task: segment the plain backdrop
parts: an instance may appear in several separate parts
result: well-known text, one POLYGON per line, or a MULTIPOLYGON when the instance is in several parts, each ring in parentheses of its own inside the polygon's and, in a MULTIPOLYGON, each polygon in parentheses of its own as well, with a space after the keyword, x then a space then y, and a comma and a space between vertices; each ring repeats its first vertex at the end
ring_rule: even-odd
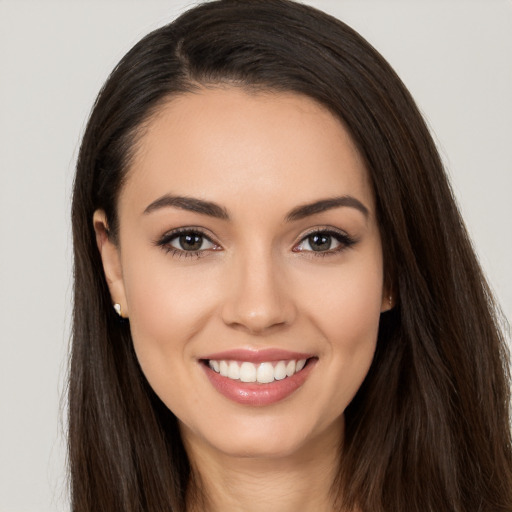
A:
MULTIPOLYGON (((65 383, 72 293, 70 225, 70 192, 79 140, 96 93, 115 64, 130 47, 148 31, 166 23, 194 3, 185 1, 123 0, 59 1, 0 0, 0 453, 0 512, 68 511, 65 464, 65 383)), ((359 31, 388 59, 411 90, 432 129, 481 262, 510 322, 512 315, 512 168, 510 150, 512 138, 512 2, 508 0, 319 0, 307 2, 341 18, 359 31)))

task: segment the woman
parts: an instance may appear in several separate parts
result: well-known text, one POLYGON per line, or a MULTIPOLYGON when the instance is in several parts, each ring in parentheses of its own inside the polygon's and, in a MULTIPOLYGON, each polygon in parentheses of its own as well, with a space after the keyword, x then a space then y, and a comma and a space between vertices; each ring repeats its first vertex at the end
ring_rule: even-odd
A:
POLYGON ((344 24, 312 8, 284 0, 220 1, 200 5, 142 40, 122 59, 101 91, 86 129, 79 157, 73 200, 75 263, 75 307, 70 388, 70 458, 73 510, 176 511, 215 510, 414 511, 512 511, 512 461, 509 410, 508 364, 491 297, 462 224, 434 144, 410 95, 386 62, 362 38, 344 24))

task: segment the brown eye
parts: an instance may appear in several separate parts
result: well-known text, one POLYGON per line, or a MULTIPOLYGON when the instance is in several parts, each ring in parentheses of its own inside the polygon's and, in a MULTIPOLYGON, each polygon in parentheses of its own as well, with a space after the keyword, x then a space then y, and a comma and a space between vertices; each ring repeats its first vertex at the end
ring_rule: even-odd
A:
POLYGON ((323 251, 330 250, 332 245, 333 240, 331 235, 325 234, 314 234, 307 237, 307 240, 312 251, 323 251))
POLYGON ((205 236, 202 233, 193 231, 188 231, 176 234, 166 241, 166 244, 179 251, 192 252, 196 252, 215 248, 216 246, 205 236))
POLYGON ((341 251, 353 245, 356 241, 344 233, 331 230, 319 230, 304 237, 300 242, 293 250, 295 252, 308 252, 333 254, 341 251))
POLYGON ((192 234, 183 234, 177 239, 180 247, 182 250, 191 251, 195 251, 200 250, 203 243, 203 237, 198 234, 190 233, 192 234))

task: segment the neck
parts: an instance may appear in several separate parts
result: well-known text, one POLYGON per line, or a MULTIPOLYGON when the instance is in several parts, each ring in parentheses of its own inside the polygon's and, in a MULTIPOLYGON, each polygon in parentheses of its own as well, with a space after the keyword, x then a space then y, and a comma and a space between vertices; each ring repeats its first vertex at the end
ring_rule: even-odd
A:
POLYGON ((190 431, 183 435, 194 477, 187 501, 187 512, 233 512, 242 510, 246 512, 297 512, 333 512, 334 508, 331 487, 338 469, 343 427, 342 419, 338 424, 334 425, 330 430, 302 447, 296 453, 273 457, 242 457, 217 451, 214 447, 194 438, 190 431))

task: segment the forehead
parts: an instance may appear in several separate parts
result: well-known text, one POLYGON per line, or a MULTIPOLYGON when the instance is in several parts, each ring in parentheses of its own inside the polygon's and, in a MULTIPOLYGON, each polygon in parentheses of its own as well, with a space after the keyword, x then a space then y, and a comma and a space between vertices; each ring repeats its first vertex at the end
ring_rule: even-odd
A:
POLYGON ((320 198, 346 194, 356 195, 372 209, 373 195, 366 170, 360 154, 340 120, 320 104, 306 96, 291 93, 249 92, 240 88, 224 88, 205 89, 175 97, 163 105, 147 124, 140 137, 120 199, 129 198, 131 205, 146 205, 166 193, 211 199, 229 206, 240 206, 258 201, 278 203, 290 207, 320 198))

